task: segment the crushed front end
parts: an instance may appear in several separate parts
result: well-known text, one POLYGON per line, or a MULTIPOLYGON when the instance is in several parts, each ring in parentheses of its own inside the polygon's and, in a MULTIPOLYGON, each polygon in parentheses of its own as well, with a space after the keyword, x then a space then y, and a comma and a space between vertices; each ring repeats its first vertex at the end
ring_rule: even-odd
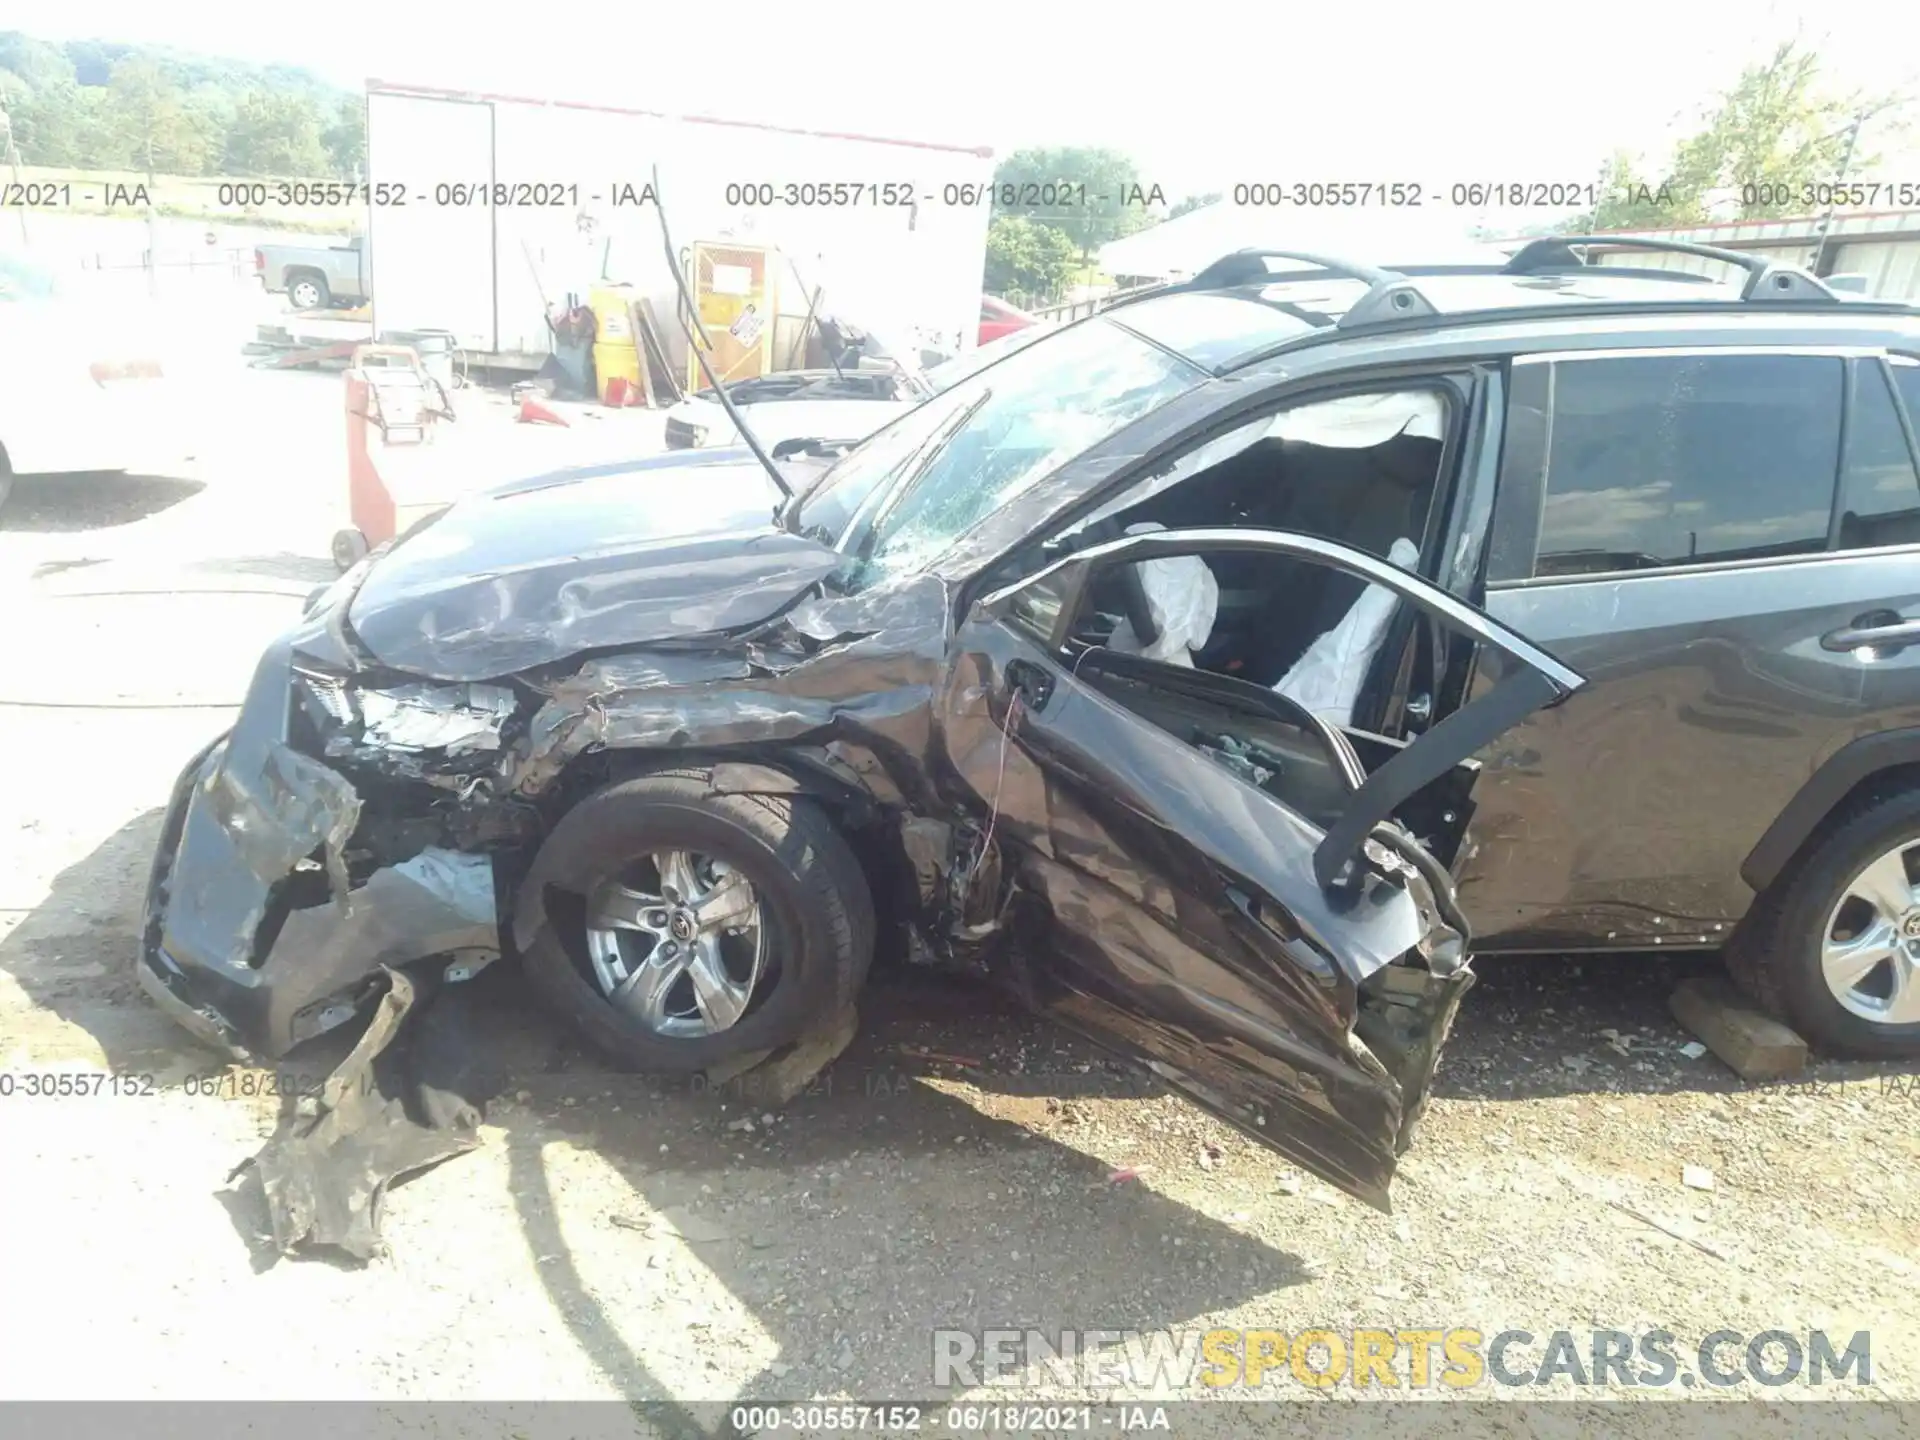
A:
POLYGON ((493 849, 513 829, 512 808, 490 805, 486 776, 518 698, 504 687, 379 682, 360 672, 341 629, 344 583, 318 600, 302 625, 263 654, 234 728, 191 760, 173 788, 148 886, 139 961, 141 983, 175 1019, 237 1060, 273 1059, 350 1019, 381 991, 383 972, 441 956, 451 978, 463 978, 498 956, 499 933, 493 849))

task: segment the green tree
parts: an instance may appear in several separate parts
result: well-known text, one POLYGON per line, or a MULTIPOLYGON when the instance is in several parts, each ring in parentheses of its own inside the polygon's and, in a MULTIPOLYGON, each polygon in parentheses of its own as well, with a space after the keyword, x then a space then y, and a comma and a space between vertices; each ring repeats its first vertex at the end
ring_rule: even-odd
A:
POLYGON ((331 162, 334 173, 346 178, 352 178, 364 174, 366 152, 365 104, 361 98, 349 96, 342 99, 337 108, 335 121, 322 133, 322 142, 331 162))
POLYGON ((324 123, 320 108, 308 94, 252 90, 237 105, 226 138, 224 158, 228 174, 294 178, 322 176, 331 172, 330 158, 322 141, 324 123))
POLYGON ((1031 299, 1056 295, 1080 266, 1079 250, 1072 238, 1058 228, 1020 215, 996 216, 989 224, 984 284, 987 292, 999 295, 1015 294, 1031 299))
POLYGON ((122 154, 121 163, 144 171, 150 183, 155 173, 192 175, 203 172, 213 139, 205 115, 189 107, 180 88, 156 61, 146 57, 119 60, 113 67, 104 102, 102 121, 111 144, 122 154))
POLYGON ((1160 217, 1150 201, 1155 189, 1142 183, 1133 160, 1117 150, 1065 147, 1022 149, 1011 154, 996 167, 994 216, 1021 217, 1050 226, 1067 235, 1083 253, 1154 223, 1160 217), (1013 186, 1012 204, 1002 204, 1006 185, 1013 186))
POLYGON ((1615 154, 1602 170, 1597 210, 1580 220, 1600 229, 1697 224, 1716 218, 1777 218, 1805 212, 1804 187, 1840 180, 1850 141, 1856 139, 1845 179, 1870 173, 1877 159, 1877 144, 1892 132, 1888 122, 1905 97, 1836 89, 1825 82, 1818 57, 1796 37, 1780 43, 1766 61, 1747 67, 1732 86, 1716 98, 1698 130, 1679 142, 1657 179, 1641 174, 1627 155, 1615 154))
POLYGON ((0 103, 9 115, 13 140, 25 164, 71 165, 84 147, 85 108, 72 65, 57 47, 15 32, 0 33, 0 103))

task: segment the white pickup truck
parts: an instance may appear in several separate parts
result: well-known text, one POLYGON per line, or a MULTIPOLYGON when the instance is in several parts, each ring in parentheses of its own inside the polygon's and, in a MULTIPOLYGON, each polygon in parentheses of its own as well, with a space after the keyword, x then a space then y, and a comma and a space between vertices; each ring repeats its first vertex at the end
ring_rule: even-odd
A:
POLYGON ((324 309, 342 305, 354 307, 371 299, 371 280, 363 235, 356 235, 340 245, 267 245, 254 250, 254 269, 268 293, 286 293, 295 310, 324 309))

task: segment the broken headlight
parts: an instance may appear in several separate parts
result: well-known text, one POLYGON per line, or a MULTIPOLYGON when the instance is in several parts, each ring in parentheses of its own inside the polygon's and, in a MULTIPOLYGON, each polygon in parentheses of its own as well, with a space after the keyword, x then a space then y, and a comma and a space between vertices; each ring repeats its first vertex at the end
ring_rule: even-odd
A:
POLYGON ((370 759, 376 754, 403 757, 437 754, 448 758, 501 749, 503 727, 513 717, 519 702, 517 693, 506 687, 482 684, 439 685, 416 683, 385 687, 357 686, 346 677, 305 666, 294 671, 295 700, 318 742, 317 752, 326 756, 370 759))
POLYGON ((295 684, 297 696, 317 723, 322 715, 337 725, 353 724, 357 717, 345 679, 315 671, 295 670, 295 684))
POLYGON ((515 691, 504 687, 477 683, 448 685, 411 684, 382 689, 363 689, 356 693, 363 726, 362 743, 376 748, 403 751, 443 750, 449 755, 500 748, 502 727, 513 715, 519 701, 515 691))

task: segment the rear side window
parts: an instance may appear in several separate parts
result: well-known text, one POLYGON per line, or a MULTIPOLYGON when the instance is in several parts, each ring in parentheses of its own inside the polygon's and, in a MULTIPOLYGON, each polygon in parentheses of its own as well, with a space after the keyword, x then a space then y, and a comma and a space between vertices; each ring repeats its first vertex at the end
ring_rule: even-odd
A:
MULTIPOLYGON (((1839 544, 1844 550, 1920 542, 1920 481, 1885 371, 1876 363, 1862 363, 1855 368, 1855 384, 1842 483, 1839 544)), ((1894 369, 1909 390, 1909 413, 1920 396, 1920 367, 1904 366, 1894 369)))
POLYGON ((1901 357, 1894 360, 1891 367, 1897 389, 1903 401, 1909 422, 1920 427, 1920 362, 1901 357))
POLYGON ((1845 369, 1839 358, 1781 355, 1679 355, 1562 361, 1552 366, 1546 472, 1534 574, 1542 577, 1584 575, 1816 552, 1825 549, 1838 469, 1845 369))

